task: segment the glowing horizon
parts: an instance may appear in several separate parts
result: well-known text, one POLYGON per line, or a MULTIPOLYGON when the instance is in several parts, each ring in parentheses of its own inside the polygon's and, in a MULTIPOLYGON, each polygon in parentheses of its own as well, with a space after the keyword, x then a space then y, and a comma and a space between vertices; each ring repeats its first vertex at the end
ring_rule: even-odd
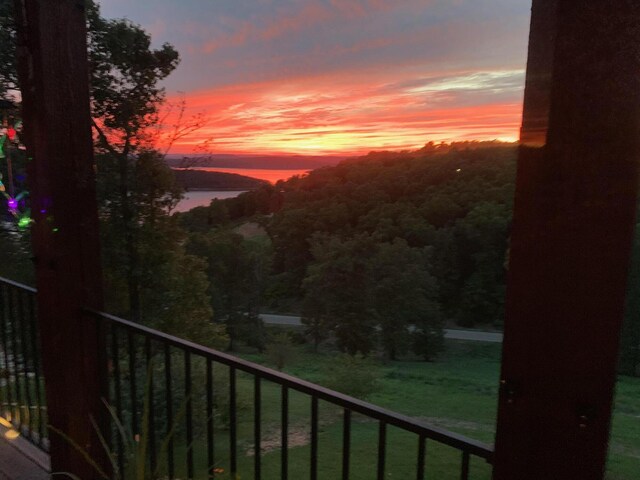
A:
POLYGON ((500 140, 517 141, 520 129, 530 3, 526 0, 269 0, 240 0, 212 3, 187 0, 178 4, 165 0, 130 2, 123 0, 102 0, 103 14, 108 17, 128 17, 152 33, 154 44, 173 43, 181 54, 182 62, 165 83, 169 102, 177 100, 180 90, 188 108, 186 115, 201 114, 209 119, 206 126, 172 146, 171 153, 198 153, 201 143, 210 138, 209 150, 216 153, 259 154, 356 155, 375 150, 402 150, 419 148, 430 141, 500 140))
POLYGON ((523 70, 487 72, 460 72, 423 78, 409 85, 382 81, 367 84, 356 79, 340 82, 337 86, 327 87, 310 80, 283 85, 266 83, 222 88, 187 95, 186 100, 190 111, 200 112, 209 117, 207 125, 174 145, 171 152, 194 153, 205 140, 212 139, 211 149, 217 153, 297 154, 318 155, 358 155, 374 150, 410 150, 418 148, 429 142, 480 140, 517 141, 523 107, 521 101, 487 102, 487 89, 496 97, 521 94, 523 70))

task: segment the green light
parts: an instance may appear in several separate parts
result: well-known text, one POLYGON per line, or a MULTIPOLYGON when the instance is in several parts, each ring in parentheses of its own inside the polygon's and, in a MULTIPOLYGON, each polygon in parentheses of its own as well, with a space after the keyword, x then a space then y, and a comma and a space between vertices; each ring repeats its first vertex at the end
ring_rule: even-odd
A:
POLYGON ((18 227, 21 228, 26 228, 30 225, 31 221, 32 221, 30 217, 26 216, 25 217, 21 217, 18 222, 18 227))

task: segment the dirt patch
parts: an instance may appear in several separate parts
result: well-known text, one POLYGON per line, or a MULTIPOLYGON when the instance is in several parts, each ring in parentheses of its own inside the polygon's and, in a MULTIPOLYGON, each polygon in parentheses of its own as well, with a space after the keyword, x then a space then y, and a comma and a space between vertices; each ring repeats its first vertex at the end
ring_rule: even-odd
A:
POLYGON ((457 429, 462 429, 474 431, 494 431, 491 427, 487 425, 475 422, 458 420, 448 418, 436 417, 417 417, 422 421, 437 427, 450 430, 457 429))
MULTIPOLYGON (((289 429, 288 436, 288 447, 291 448, 305 446, 310 442, 310 433, 307 429, 300 427, 293 427, 289 429)), ((281 430, 277 430, 269 433, 262 437, 261 440, 260 445, 262 453, 268 453, 272 451, 280 449, 282 444, 281 430)), ((252 456, 256 455, 253 446, 246 451, 246 456, 252 456)))

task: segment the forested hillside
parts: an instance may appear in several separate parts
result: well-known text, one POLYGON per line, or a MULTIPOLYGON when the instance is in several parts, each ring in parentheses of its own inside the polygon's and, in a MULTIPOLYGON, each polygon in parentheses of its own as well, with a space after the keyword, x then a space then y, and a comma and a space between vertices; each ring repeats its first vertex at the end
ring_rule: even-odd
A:
MULTIPOLYGON (((517 147, 509 144, 471 142, 448 145, 427 145, 419 151, 402 153, 380 152, 344 161, 334 167, 326 167, 272 186, 266 186, 233 199, 212 202, 211 207, 200 207, 180 216, 181 224, 191 233, 188 251, 208 259, 213 309, 217 318, 226 322, 230 335, 260 347, 262 334, 256 316, 260 309, 301 314, 307 326, 307 335, 315 345, 332 336, 340 348, 351 353, 381 348, 392 358, 409 350, 429 360, 439 349, 443 324, 465 327, 500 327, 502 323, 509 236, 516 167, 517 147), (246 239, 232 229, 250 220, 263 225, 266 235, 246 239)), ((629 295, 621 368, 624 373, 636 374, 640 364, 640 309, 634 295, 629 295)), ((630 278, 630 292, 635 292, 640 284, 640 242, 636 241, 636 250, 630 278)))
POLYGON ((180 223, 192 232, 189 251, 209 258, 215 312, 229 321, 229 313, 241 311, 251 316, 261 307, 303 314, 310 335, 317 343, 331 334, 344 351, 366 353, 380 345, 391 358, 410 349, 428 359, 437 351, 443 323, 449 321, 465 326, 498 326, 502 320, 505 268, 515 173, 516 148, 511 144, 474 144, 428 145, 419 151, 400 153, 381 152, 354 159, 248 193, 182 214, 180 223), (230 228, 250 219, 261 223, 268 234, 257 251, 255 239, 244 239, 230 228), (238 274, 247 276, 234 282, 239 285, 254 284, 253 295, 232 294, 227 286, 225 299, 215 292, 221 283, 228 285, 238 274), (221 266, 219 251, 226 243, 228 251, 243 252, 240 256, 226 255, 237 264, 221 266), (260 263, 259 274, 250 267, 260 263), (257 263, 256 254, 267 260, 257 263))

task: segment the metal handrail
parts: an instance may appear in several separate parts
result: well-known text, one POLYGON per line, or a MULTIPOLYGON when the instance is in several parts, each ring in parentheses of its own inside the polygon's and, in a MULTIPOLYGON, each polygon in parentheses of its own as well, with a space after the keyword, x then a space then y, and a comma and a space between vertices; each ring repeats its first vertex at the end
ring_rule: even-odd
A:
POLYGON ((96 318, 106 320, 124 328, 197 355, 201 356, 298 391, 386 423, 464 451, 491 462, 493 450, 489 445, 462 435, 433 426, 419 420, 375 405, 278 371, 263 366, 159 331, 109 314, 89 309, 84 310, 96 318))
MULTIPOLYGON (((199 440, 207 447, 207 465, 214 465, 214 430, 213 365, 220 364, 229 370, 229 378, 225 388, 229 396, 228 412, 229 469, 233 476, 238 470, 238 435, 237 372, 243 372, 253 377, 254 459, 254 479, 261 479, 262 446, 261 429, 262 408, 261 385, 263 381, 276 385, 281 394, 281 478, 286 479, 289 466, 288 440, 290 391, 300 392, 310 398, 311 453, 309 463, 312 480, 318 479, 319 400, 343 409, 342 442, 342 458, 342 480, 352 478, 350 469, 352 412, 378 422, 377 479, 384 479, 387 454, 387 427, 396 427, 417 436, 418 443, 416 469, 416 479, 424 479, 427 440, 453 448, 461 454, 460 480, 468 480, 470 473, 470 457, 476 457, 492 463, 493 447, 484 443, 434 426, 415 418, 398 413, 226 353, 99 311, 84 309, 87 321, 98 322, 98 333, 103 336, 105 351, 96 352, 104 366, 104 373, 111 386, 110 400, 120 420, 129 424, 132 432, 138 431, 142 415, 141 386, 138 377, 154 356, 164 359, 164 380, 151 380, 149 398, 153 403, 154 391, 163 396, 147 413, 150 431, 149 460, 153 466, 159 462, 155 446, 155 434, 165 430, 177 420, 174 401, 178 398, 185 398, 185 416, 182 420, 187 448, 181 463, 187 466, 187 478, 193 478, 196 472, 193 453, 195 414, 202 415, 205 407, 192 405, 191 395, 197 384, 192 381, 192 364, 196 358, 206 362, 206 437, 199 440), (183 370, 184 378, 172 378, 172 369, 179 365, 183 370), (174 353, 182 353, 175 361, 183 362, 172 367, 174 353)), ((42 420, 47 411, 39 392, 44 381, 38 352, 35 289, 0 277, 0 345, 4 362, 12 375, 0 399, 0 408, 10 414, 15 427, 43 450, 47 449, 46 426, 42 420), (40 412, 37 419, 23 417, 24 409, 40 412), (38 386, 30 394, 28 388, 33 383, 38 386)), ((173 438, 168 445, 166 474, 173 479, 177 471, 173 438)), ((120 472, 126 464, 122 441, 116 436, 112 438, 120 472)))
POLYGON ((45 417, 47 410, 44 397, 44 378, 42 374, 37 323, 36 318, 35 289, 17 282, 0 277, 0 361, 4 366, 6 376, 0 398, 0 416, 11 423, 22 436, 45 452, 49 449, 45 417))

